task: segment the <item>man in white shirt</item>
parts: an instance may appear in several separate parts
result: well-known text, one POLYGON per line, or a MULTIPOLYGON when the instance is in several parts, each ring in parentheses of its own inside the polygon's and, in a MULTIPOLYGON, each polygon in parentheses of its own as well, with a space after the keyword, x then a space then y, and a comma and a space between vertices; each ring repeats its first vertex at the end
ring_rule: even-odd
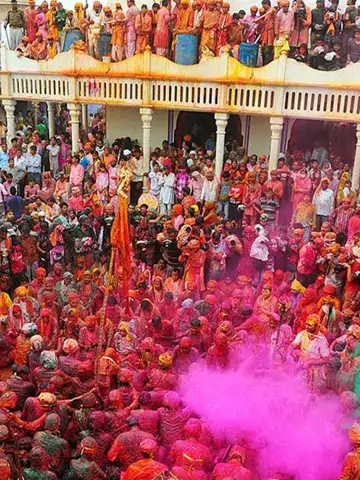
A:
POLYGON ((37 148, 34 144, 30 148, 30 153, 26 155, 25 161, 26 159, 26 166, 28 174, 28 179, 32 178, 37 183, 41 186, 41 158, 39 154, 37 152, 37 148))
POLYGON ((329 186, 329 182, 327 178, 323 178, 320 182, 320 184, 314 195, 313 202, 315 207, 316 219, 316 230, 320 232, 321 226, 324 222, 328 221, 329 216, 333 208, 334 202, 334 194, 333 190, 329 186))
MULTIPOLYGON (((136 205, 140 196, 142 192, 143 184, 144 171, 143 162, 143 158, 139 149, 137 149, 134 154, 130 161, 130 166, 133 175, 131 181, 131 185, 130 200, 132 204, 136 205)), ((124 151, 124 153, 128 151, 124 151)))
POLYGON ((59 168, 58 158, 59 156, 60 151, 60 147, 57 142, 55 137, 51 137, 50 143, 46 148, 49 152, 50 169, 52 172, 54 177, 57 172, 58 172, 59 168))
POLYGON ((214 174, 213 170, 208 170, 206 173, 200 198, 200 201, 206 202, 209 201, 216 202, 217 200, 219 187, 219 183, 214 174))

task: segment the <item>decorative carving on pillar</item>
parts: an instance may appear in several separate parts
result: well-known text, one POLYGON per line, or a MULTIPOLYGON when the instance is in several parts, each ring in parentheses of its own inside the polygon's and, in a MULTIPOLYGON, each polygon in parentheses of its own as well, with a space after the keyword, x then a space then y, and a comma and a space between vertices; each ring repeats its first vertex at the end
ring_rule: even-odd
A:
MULTIPOLYGON (((149 108, 140 108, 140 114, 142 122, 143 134, 143 166, 144 172, 149 171, 151 140, 151 125, 153 117, 153 109, 149 108)), ((148 191, 148 178, 144 176, 143 189, 145 192, 148 191)))
POLYGON ((11 99, 3 99, 2 102, 6 115, 6 120, 8 132, 7 131, 8 140, 10 141, 13 136, 14 138, 15 132, 15 117, 14 113, 15 111, 16 101, 11 99))
POLYGON ((72 149, 73 153, 78 151, 79 143, 79 134, 80 116, 81 108, 79 104, 72 103, 68 103, 68 108, 70 113, 71 121, 72 145, 72 149))
POLYGON ((215 174, 219 179, 221 174, 223 166, 224 155, 225 141, 225 136, 227 124, 228 124, 229 114, 225 113, 215 113, 214 117, 217 129, 216 132, 216 147, 215 170, 215 174))

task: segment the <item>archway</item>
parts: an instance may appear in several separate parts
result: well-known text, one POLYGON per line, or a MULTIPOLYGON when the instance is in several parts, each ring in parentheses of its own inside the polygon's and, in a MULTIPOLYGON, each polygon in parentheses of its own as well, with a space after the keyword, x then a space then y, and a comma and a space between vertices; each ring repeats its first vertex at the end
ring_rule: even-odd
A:
MULTIPOLYGON (((213 113, 201 112, 191 112, 181 111, 177 118, 174 139, 176 146, 180 147, 184 136, 190 134, 195 142, 200 145, 204 145, 205 141, 209 138, 210 134, 216 132, 216 125, 213 113)), ((243 136, 241 130, 241 121, 239 115, 230 115, 226 131, 226 135, 227 137, 231 136, 237 139, 239 145, 243 145, 243 136)))
POLYGON ((291 152, 298 149, 305 153, 308 151, 312 152, 317 140, 330 152, 336 156, 340 156, 344 162, 352 165, 354 161, 356 142, 356 128, 354 124, 346 122, 333 122, 314 120, 305 120, 299 119, 294 122, 288 143, 287 149, 291 152))

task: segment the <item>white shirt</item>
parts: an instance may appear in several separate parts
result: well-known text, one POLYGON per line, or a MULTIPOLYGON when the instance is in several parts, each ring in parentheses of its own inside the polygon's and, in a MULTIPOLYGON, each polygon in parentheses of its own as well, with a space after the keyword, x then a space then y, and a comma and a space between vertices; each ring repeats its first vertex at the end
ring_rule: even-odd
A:
POLYGON ((218 186, 218 181, 215 177, 211 182, 207 179, 204 180, 204 181, 200 198, 201 202, 202 200, 209 201, 216 201, 218 186))
POLYGON ((14 156, 14 166, 22 170, 26 170, 26 161, 24 156, 22 155, 19 157, 14 156))
POLYGON ((314 194, 313 202, 315 206, 315 211, 317 215, 325 216, 329 216, 333 208, 334 200, 334 192, 329 187, 325 190, 321 189, 319 194, 314 194))

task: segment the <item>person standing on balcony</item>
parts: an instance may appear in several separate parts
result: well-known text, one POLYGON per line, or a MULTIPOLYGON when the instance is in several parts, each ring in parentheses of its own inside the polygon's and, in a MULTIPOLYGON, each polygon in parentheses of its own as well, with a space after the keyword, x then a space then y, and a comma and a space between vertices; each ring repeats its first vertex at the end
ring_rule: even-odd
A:
POLYGON ((128 9, 126 13, 126 18, 125 41, 125 53, 127 59, 135 54, 136 40, 135 20, 137 16, 140 12, 136 6, 134 0, 127 0, 128 9))
POLYGON ((30 42, 34 41, 35 40, 36 28, 36 15, 37 13, 35 7, 35 0, 29 0, 28 2, 29 6, 25 8, 24 13, 25 20, 26 24, 27 37, 28 37, 30 42))
POLYGON ((156 54, 161 56, 168 57, 169 37, 169 24, 171 19, 168 7, 168 0, 162 0, 161 7, 157 14, 157 22, 155 32, 154 41, 154 45, 156 54))
POLYGON ((259 20, 258 11, 258 7, 254 5, 250 7, 250 14, 246 16, 245 17, 243 21, 246 26, 246 37, 249 43, 255 43, 255 42, 257 38, 259 27, 258 18, 259 20))
POLYGON ((18 10, 18 5, 16 0, 11 0, 12 9, 8 11, 6 19, 4 23, 6 28, 8 45, 10 50, 15 50, 21 42, 26 24, 24 14, 22 11, 18 10))
POLYGON ((102 10, 102 4, 98 1, 93 2, 93 9, 89 10, 87 18, 88 29, 87 33, 89 54, 94 57, 98 59, 99 55, 98 42, 101 29, 104 23, 104 14, 102 10))
POLYGON ((275 20, 275 35, 276 39, 288 40, 290 36, 294 29, 294 12, 289 10, 290 3, 289 0, 280 0, 280 10, 277 12, 275 20))
POLYGON ((125 15, 123 11, 120 3, 115 3, 115 11, 113 19, 113 29, 111 42, 112 46, 112 59, 116 62, 123 60, 125 52, 124 51, 125 26, 125 15))
POLYGON ((51 9, 47 11, 46 15, 46 19, 48 24, 49 36, 51 36, 55 41, 56 43, 59 39, 59 33, 55 18, 57 11, 57 1, 55 0, 51 0, 50 5, 51 9))
POLYGON ((356 30, 357 30, 355 21, 357 16, 356 0, 347 0, 347 7, 344 14, 343 19, 343 30, 341 36, 341 46, 342 44, 341 56, 342 64, 345 66, 347 58, 349 40, 354 37, 356 30))
POLYGON ((232 23, 233 20, 231 15, 229 12, 230 8, 230 4, 227 2, 223 2, 221 9, 222 13, 220 15, 217 31, 217 39, 216 52, 219 57, 221 52, 221 48, 228 44, 228 31, 229 27, 232 23))
POLYGON ((289 41, 290 46, 293 53, 300 45, 308 43, 309 35, 309 30, 311 23, 311 12, 310 8, 306 6, 302 0, 297 0, 297 1, 293 9, 294 17, 294 28, 290 36, 289 41))
POLYGON ((327 10, 324 5, 324 0, 316 0, 316 8, 312 10, 311 15, 312 13, 311 28, 311 36, 310 38, 312 48, 318 40, 324 40, 325 36, 325 15, 327 10))
POLYGON ((263 65, 269 64, 273 59, 274 52, 275 30, 275 23, 276 9, 271 6, 270 0, 262 0, 262 7, 265 13, 264 14, 259 22, 262 27, 261 40, 262 51, 263 57, 263 65))
POLYGON ((151 31, 152 27, 152 23, 151 18, 148 13, 148 9, 146 5, 142 5, 140 13, 136 17, 135 21, 136 41, 136 47, 135 54, 139 54, 144 53, 146 47, 149 43, 149 38, 151 31))
POLYGON ((215 8, 216 2, 213 0, 209 0, 207 4, 207 9, 204 11, 199 23, 196 27, 202 31, 200 44, 199 51, 199 57, 201 58, 203 54, 203 51, 207 49, 215 55, 216 51, 216 35, 219 19, 219 12, 215 8))

